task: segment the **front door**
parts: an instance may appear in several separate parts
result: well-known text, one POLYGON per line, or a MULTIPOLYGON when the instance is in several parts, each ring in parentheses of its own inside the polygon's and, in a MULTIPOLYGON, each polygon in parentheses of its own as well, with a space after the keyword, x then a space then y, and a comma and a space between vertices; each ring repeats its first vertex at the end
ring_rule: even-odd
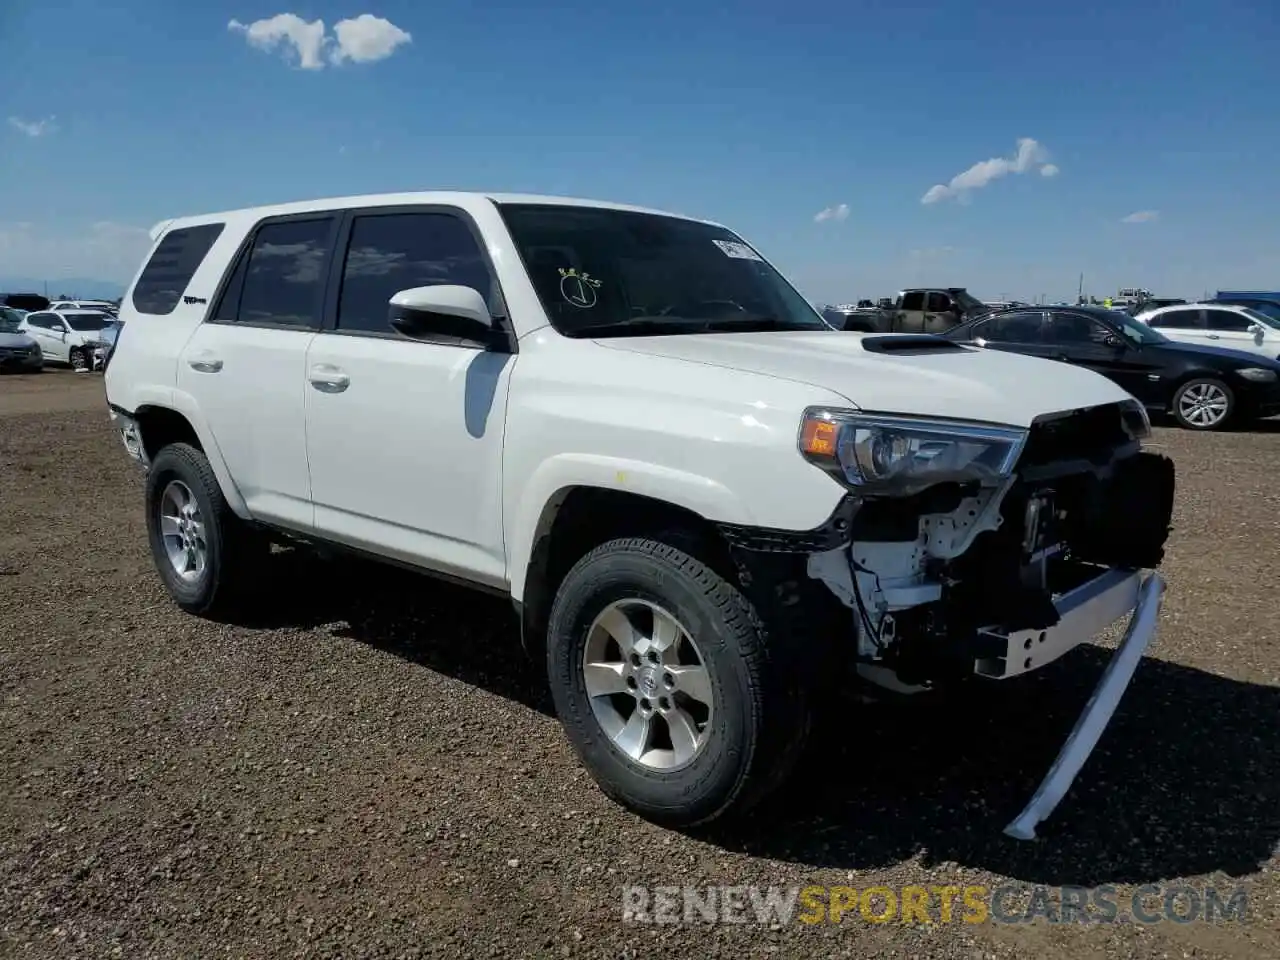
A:
POLYGON ((959 322, 959 308, 948 294, 942 291, 930 291, 926 293, 922 332, 932 334, 940 334, 950 329, 959 322))
POLYGON ((342 274, 332 325, 312 340, 306 359, 306 430, 317 532, 324 537, 442 573, 503 588, 507 582, 501 506, 503 435, 509 378, 517 357, 456 338, 410 339, 393 330, 388 321, 389 300, 399 291, 434 284, 458 284, 478 289, 493 308, 500 300, 496 283, 470 221, 456 209, 432 207, 354 211, 345 222, 336 268, 342 274))
POLYGON ((1044 341, 1051 357, 1090 369, 1109 378, 1145 404, 1156 405, 1161 392, 1159 380, 1151 379, 1155 368, 1151 362, 1144 361, 1141 348, 1118 331, 1092 316, 1063 312, 1049 314, 1044 330, 1044 341))
POLYGON ((1274 359, 1278 352, 1275 342, 1267 337, 1269 328, 1251 318, 1247 314, 1233 310, 1208 308, 1204 310, 1206 336, 1211 345, 1262 355, 1274 359))
POLYGON ((178 389, 191 395, 202 412, 251 514, 256 518, 308 533, 313 523, 305 430, 306 353, 321 323, 326 278, 339 219, 337 215, 313 214, 265 221, 256 230, 249 248, 242 254, 209 319, 198 328, 181 352, 177 375, 178 389))

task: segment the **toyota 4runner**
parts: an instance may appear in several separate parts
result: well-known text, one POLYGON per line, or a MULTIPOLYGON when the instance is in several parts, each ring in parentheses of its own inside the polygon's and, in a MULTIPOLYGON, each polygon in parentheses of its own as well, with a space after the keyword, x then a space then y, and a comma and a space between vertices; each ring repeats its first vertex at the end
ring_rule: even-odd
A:
POLYGON ((746 809, 785 778, 816 709, 846 677, 908 692, 1015 678, 1043 666, 1129 614, 1128 633, 1040 789, 1005 832, 1027 838, 1062 797, 1098 739, 1155 629, 1175 484, 1171 461, 1141 446, 1150 429, 1144 408, 1107 379, 1084 369, 917 336, 840 334, 743 238, 717 224, 620 205, 525 196, 421 193, 304 202, 166 221, 152 230, 153 248, 120 307, 124 326, 104 376, 108 400, 126 450, 146 468, 146 528, 160 578, 180 608, 204 616, 230 608, 260 583, 272 539, 351 549, 511 597, 527 649, 544 662, 557 712, 582 761, 606 794, 656 822, 687 826, 746 809))

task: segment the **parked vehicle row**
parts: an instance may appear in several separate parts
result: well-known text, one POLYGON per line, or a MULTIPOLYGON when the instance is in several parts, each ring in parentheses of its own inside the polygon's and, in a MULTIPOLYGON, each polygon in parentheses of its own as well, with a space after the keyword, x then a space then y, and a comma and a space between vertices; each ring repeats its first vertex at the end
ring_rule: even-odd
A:
POLYGON ((110 342, 105 332, 118 322, 105 312, 83 309, 63 309, 34 312, 24 315, 18 328, 38 344, 44 361, 67 365, 78 372, 87 372, 101 366, 105 359, 110 342))
MULTIPOLYGON (((1120 385, 1152 411, 1171 414, 1183 428, 1212 431, 1227 425, 1280 413, 1280 363, 1274 357, 1171 339, 1164 328, 1132 318, 1123 312, 1095 307, 1038 307, 1000 311, 965 324, 944 335, 951 341, 1059 361, 1092 370, 1120 385)), ((1164 310, 1150 315, 1158 324, 1164 310)))
POLYGON ((924 337, 837 334, 751 244, 724 226, 635 207, 543 197, 441 193, 315 201, 165 221, 120 310, 126 326, 104 374, 107 397, 125 449, 146 470, 145 515, 154 564, 172 599, 187 612, 210 616, 266 583, 272 538, 345 548, 494 591, 514 602, 527 650, 545 665, 557 713, 583 764, 607 794, 659 823, 696 825, 751 807, 787 777, 820 705, 856 676, 895 693, 1004 680, 1032 673, 1131 613, 1128 635, 1041 788, 1007 832, 1026 839, 1057 804, 1094 745, 1087 732, 1106 724, 1154 630, 1164 584, 1157 573, 1173 514, 1173 461, 1141 446, 1151 430, 1145 408, 1113 381, 1087 369, 924 337))

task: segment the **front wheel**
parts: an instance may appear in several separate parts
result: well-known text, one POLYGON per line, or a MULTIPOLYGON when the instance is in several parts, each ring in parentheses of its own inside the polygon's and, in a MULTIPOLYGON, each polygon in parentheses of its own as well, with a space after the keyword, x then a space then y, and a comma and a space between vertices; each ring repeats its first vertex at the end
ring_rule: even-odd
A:
POLYGON ((1186 429, 1206 431, 1219 429, 1231 419, 1235 409, 1235 399, 1233 391, 1223 381, 1213 378, 1196 378, 1180 386, 1173 397, 1172 412, 1179 425, 1186 429))
POLYGON ((87 372, 89 368, 88 353, 82 348, 77 347, 70 350, 68 360, 70 366, 76 372, 87 372))
POLYGON ((667 544, 650 539, 622 539, 603 544, 581 559, 566 576, 553 603, 548 630, 547 669, 557 713, 576 752, 600 788, 613 799, 655 823, 690 827, 747 809, 783 780, 799 753, 809 725, 803 694, 788 679, 788 672, 768 655, 775 642, 744 594, 694 556, 667 544))

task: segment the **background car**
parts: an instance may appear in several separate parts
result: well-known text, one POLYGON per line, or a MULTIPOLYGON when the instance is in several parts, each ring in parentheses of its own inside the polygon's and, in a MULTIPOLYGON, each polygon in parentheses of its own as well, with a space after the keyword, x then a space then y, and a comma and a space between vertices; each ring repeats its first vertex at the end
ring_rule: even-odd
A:
POLYGON ((77 371, 86 372, 91 369, 98 348, 102 346, 101 332, 112 320, 107 314, 98 311, 66 310, 62 311, 39 311, 28 314, 21 322, 20 329, 38 343, 46 362, 66 363, 77 371))
POLYGON ((120 319, 114 318, 101 330, 101 340, 102 344, 95 353, 94 362, 95 369, 105 370, 124 324, 120 319))
POLYGON ((23 316, 20 311, 0 306, 0 370, 40 371, 43 367, 43 357, 39 344, 22 329, 23 316))
POLYGON ((975 319, 941 335, 947 339, 980 347, 1011 351, 1084 366, 1112 379, 1154 412, 1170 413, 1184 429, 1214 430, 1231 423, 1280 413, 1280 362, 1250 353, 1171 341, 1163 333, 1120 312, 1103 308, 1079 306, 1027 308, 1004 311, 975 319))
POLYGON ((1214 347, 1223 347, 1261 355, 1273 359, 1280 359, 1280 321, 1245 306, 1215 303, 1193 303, 1148 311, 1138 315, 1137 320, 1159 331, 1171 340, 1214 347))

